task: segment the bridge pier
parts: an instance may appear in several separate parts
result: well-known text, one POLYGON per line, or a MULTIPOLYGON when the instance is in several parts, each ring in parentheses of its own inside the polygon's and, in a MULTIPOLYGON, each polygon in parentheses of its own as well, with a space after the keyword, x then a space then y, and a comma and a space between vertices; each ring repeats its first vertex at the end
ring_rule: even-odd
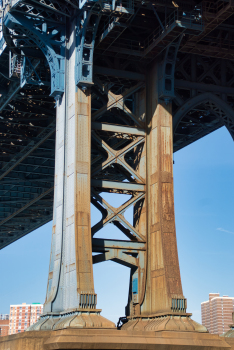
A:
MULTIPOLYGON (((49 273, 44 313, 39 320, 24 333, 0 339, 0 350, 93 349, 117 349, 198 350, 223 350, 231 348, 222 338, 208 334, 206 328, 193 321, 186 311, 186 301, 182 290, 176 240, 173 183, 173 149, 172 100, 174 96, 174 75, 177 53, 184 35, 197 35, 203 31, 202 15, 198 7, 191 3, 195 10, 189 16, 184 2, 178 1, 185 10, 185 15, 172 4, 167 8, 163 2, 165 13, 161 11, 159 16, 153 3, 140 2, 135 6, 133 2, 82 1, 78 3, 67 0, 65 6, 63 1, 53 2, 49 6, 42 1, 38 9, 38 20, 32 20, 37 15, 27 7, 17 7, 21 1, 16 2, 4 17, 4 25, 7 29, 8 45, 18 45, 15 55, 21 58, 21 51, 33 42, 37 47, 29 53, 37 56, 39 47, 46 57, 45 72, 50 67, 51 95, 57 100, 56 115, 56 141, 53 227, 49 273), (113 323, 100 315, 101 310, 96 309, 97 300, 93 278, 93 264, 110 260, 131 268, 129 296, 124 323, 118 330, 113 323), (129 240, 96 239, 95 234, 110 222, 119 228, 129 240), (102 192, 130 195, 129 199, 117 209, 102 198, 102 192), (102 214, 102 219, 91 228, 90 211, 90 200, 102 214), (134 31, 140 22, 146 30, 148 25, 146 12, 150 20, 147 41, 139 31, 134 41, 134 31), (134 205, 134 222, 132 226, 124 216, 125 210, 134 205), (94 78, 93 65, 94 45, 97 64, 94 78), (155 32, 155 17, 160 23, 160 29, 155 32), (126 43, 124 37, 130 27, 131 30, 126 43), (40 16, 46 16, 43 24, 40 16), (46 7, 46 11, 41 11, 41 6, 46 7), (165 15, 165 24, 160 20, 165 15), (171 14, 167 19, 168 8, 171 14), (92 252, 100 254, 92 256, 92 252), (11 43, 10 36, 15 40, 11 43), (101 20, 101 30, 98 26, 101 20)), ((38 79, 37 83, 44 84, 34 68, 33 73, 38 79)), ((179 121, 185 105, 180 98, 182 107, 178 115, 179 121)), ((195 87, 192 92, 193 99, 197 99, 195 87)), ((32 83, 30 76, 25 74, 25 85, 27 79, 32 83)))
MULTIPOLYGON (((65 71, 65 89, 62 96, 57 96, 56 121, 55 185, 52 241, 49 273, 44 313, 38 322, 26 330, 31 331, 55 330, 71 328, 115 328, 115 324, 100 315, 101 310, 96 309, 97 299, 94 288, 93 273, 93 263, 110 259, 131 267, 131 278, 128 305, 126 309, 127 322, 122 326, 122 330, 158 330, 163 327, 167 330, 182 329, 186 331, 207 332, 206 328, 191 320, 190 315, 186 313, 186 300, 183 295, 179 267, 176 238, 174 210, 173 175, 173 147, 172 110, 173 80, 172 73, 180 40, 170 46, 162 57, 147 69, 145 86, 141 85, 130 93, 136 99, 135 114, 126 108, 125 100, 109 90, 107 106, 91 115, 91 85, 84 80, 77 84, 75 72, 77 68, 77 52, 84 49, 85 44, 76 39, 81 19, 75 18, 66 28, 65 71), (113 248, 111 257, 108 257, 108 249, 104 249, 104 254, 92 257, 92 246, 95 241, 92 237, 103 226, 103 222, 91 230, 91 208, 90 204, 91 192, 99 203, 99 207, 105 204, 100 194, 104 188, 105 173, 102 173, 111 158, 122 165, 128 173, 127 178, 134 182, 130 185, 143 185, 144 190, 140 190, 140 195, 130 190, 132 197, 129 202, 134 204, 136 212, 141 202, 142 207, 135 215, 134 228, 127 222, 123 215, 119 216, 122 227, 128 228, 128 236, 137 248, 126 251, 119 241, 118 248, 122 250, 122 256, 113 248), (93 137, 109 154, 107 160, 101 163, 97 170, 94 166, 91 176, 91 124, 104 115, 106 110, 118 106, 125 114, 130 113, 136 127, 138 122, 144 133, 144 138, 134 138, 132 142, 117 152, 93 130, 93 137), (134 167, 128 165, 121 151, 133 148, 136 159, 134 167), (166 62, 170 65, 169 84, 166 79, 166 62), (102 177, 101 186, 95 186, 97 175, 102 177), (138 252, 138 244, 143 244, 143 250, 138 252)), ((106 209, 115 224, 118 211, 106 203, 106 209)), ((118 182, 119 194, 122 190, 123 182, 118 182)), ((119 134, 124 139, 125 132, 121 130, 119 134)), ((85 64, 82 71, 85 79, 85 64)))

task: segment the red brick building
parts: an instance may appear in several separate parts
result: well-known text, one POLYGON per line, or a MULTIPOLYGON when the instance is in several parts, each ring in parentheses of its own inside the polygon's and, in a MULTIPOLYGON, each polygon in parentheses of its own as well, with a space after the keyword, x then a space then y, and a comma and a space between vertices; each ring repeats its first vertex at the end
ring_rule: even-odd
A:
POLYGON ((233 324, 232 323, 232 314, 234 311, 234 297, 230 297, 226 296, 221 297, 218 293, 209 293, 209 300, 201 303, 201 310, 202 324, 207 328, 209 332, 213 334, 217 334, 221 335, 229 330, 229 325, 233 324))
POLYGON ((4 336, 8 335, 9 327, 9 319, 0 319, 0 336, 4 336))
POLYGON ((43 304, 38 303, 28 304, 24 303, 20 305, 12 305, 10 306, 9 327, 9 334, 13 334, 23 332, 31 325, 35 323, 43 312, 43 304))

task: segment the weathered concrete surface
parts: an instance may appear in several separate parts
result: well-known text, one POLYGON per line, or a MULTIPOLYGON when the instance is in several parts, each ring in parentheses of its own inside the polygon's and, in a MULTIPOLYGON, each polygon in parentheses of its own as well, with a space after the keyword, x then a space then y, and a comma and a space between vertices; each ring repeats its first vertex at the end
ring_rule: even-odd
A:
POLYGON ((231 346, 231 350, 234 350, 234 334, 233 337, 225 337, 225 341, 231 346))
POLYGON ((54 331, 27 332, 0 338, 0 350, 39 350, 62 349, 132 349, 137 350, 139 349, 156 350, 231 350, 230 346, 225 339, 218 336, 207 333, 187 332, 172 332, 168 331, 154 332, 129 332, 121 330, 89 329, 62 329, 64 330, 54 331))
POLYGON ((17 334, 9 335, 4 337, 0 337, 0 349, 3 350, 19 350, 23 349, 28 350, 39 350, 43 349, 44 350, 44 343, 46 339, 50 337, 50 332, 44 331, 40 331, 42 332, 25 332, 17 334))

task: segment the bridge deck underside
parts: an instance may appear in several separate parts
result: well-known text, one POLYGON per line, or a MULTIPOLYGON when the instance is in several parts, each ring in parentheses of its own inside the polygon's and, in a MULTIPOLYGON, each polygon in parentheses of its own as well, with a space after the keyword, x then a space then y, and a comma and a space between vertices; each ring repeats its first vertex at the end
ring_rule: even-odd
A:
MULTIPOLYGON (((0 249, 6 246, 52 219, 53 205, 55 142, 55 101, 50 95, 50 81, 48 75, 49 68, 42 54, 41 55, 32 47, 28 49, 30 57, 40 57, 40 64, 37 68, 37 73, 42 79, 42 84, 38 86, 32 81, 20 87, 16 76, 9 79, 9 48, 5 47, 0 57, 0 224, 0 249)), ((174 153, 226 124, 233 138, 234 136, 234 125, 231 110, 234 105, 234 8, 231 1, 203 1, 203 13, 205 28, 203 32, 192 36, 190 31, 185 31, 179 50, 175 72, 175 98, 173 102, 174 128, 174 153), (223 101, 223 105, 215 104, 215 97, 223 101), (191 107, 181 111, 190 101, 191 107), (218 6, 208 7, 213 2, 218 6)), ((165 16, 165 1, 156 1, 157 16, 149 3, 137 2, 131 15, 122 14, 116 23, 112 25, 110 16, 102 16, 97 35, 94 57, 94 84, 92 90, 92 112, 94 113, 107 102, 105 94, 101 94, 101 87, 106 86, 117 96, 138 83, 144 84, 147 65, 181 34, 181 29, 171 27, 171 32, 164 33, 163 40, 157 38, 157 46, 151 43, 150 49, 141 49, 144 38, 150 36, 159 16, 162 23, 165 16)), ((121 116, 121 111, 117 108, 107 112, 101 122, 117 124, 116 120, 125 118, 125 126, 131 126, 131 119, 121 116)), ((94 145, 91 156, 97 167, 102 161, 102 157, 94 145)), ((52 21, 58 20, 58 12, 51 9, 48 13, 52 21)), ((133 109, 134 99, 132 94, 125 101, 126 106, 133 109)), ((123 173, 115 170, 114 179, 122 180, 123 173)), ((167 4, 169 13, 175 10, 169 0, 167 4)), ((70 17, 68 4, 65 16, 70 17)), ((108 180, 112 180, 110 169, 108 180)), ((131 154, 127 161, 131 164, 131 154)), ((59 1, 51 1, 56 5, 59 1)), ((101 135, 101 131, 96 132, 101 135)))

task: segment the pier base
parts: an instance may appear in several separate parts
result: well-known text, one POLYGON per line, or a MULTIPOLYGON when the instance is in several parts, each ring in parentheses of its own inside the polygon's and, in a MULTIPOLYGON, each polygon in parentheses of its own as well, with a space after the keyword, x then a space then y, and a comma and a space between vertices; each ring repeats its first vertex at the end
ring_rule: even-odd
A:
POLYGON ((225 338, 207 333, 191 332, 160 331, 156 332, 127 331, 114 329, 64 329, 56 331, 34 331, 21 333, 0 338, 0 350, 26 350, 83 349, 125 349, 140 350, 144 349, 151 350, 231 350, 231 346, 227 343, 225 338))

